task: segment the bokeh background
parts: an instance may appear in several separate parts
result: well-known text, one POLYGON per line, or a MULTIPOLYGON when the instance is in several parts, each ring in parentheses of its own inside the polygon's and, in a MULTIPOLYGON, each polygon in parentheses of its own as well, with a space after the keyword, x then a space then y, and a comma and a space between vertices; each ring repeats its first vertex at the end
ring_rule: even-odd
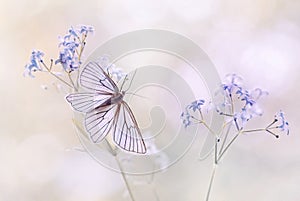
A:
MULTIPOLYGON (((153 28, 169 30, 183 35, 194 41, 206 52, 213 62, 221 77, 231 72, 235 72, 243 76, 250 88, 261 87, 269 91, 264 108, 266 119, 272 119, 274 114, 280 109, 284 110, 290 123, 290 136, 283 135, 278 140, 268 135, 257 135, 240 138, 219 168, 213 189, 211 200, 218 201, 254 200, 263 201, 293 201, 300 200, 300 142, 298 120, 299 115, 300 43, 300 1, 288 0, 161 0, 143 1, 136 0, 118 1, 114 0, 98 1, 82 1, 12 0, 8 1, 0 0, 0 59, 0 188, 0 200, 7 201, 17 200, 32 201, 77 201, 86 200, 91 201, 130 200, 124 188, 124 184, 120 175, 101 166, 83 152, 69 150, 80 145, 71 122, 72 112, 62 96, 52 83, 52 78, 42 74, 33 79, 23 77, 23 70, 33 48, 40 49, 47 53, 47 59, 57 56, 57 36, 64 34, 69 26, 79 24, 89 24, 95 27, 96 33, 89 38, 85 52, 86 56, 102 43, 122 33, 145 28, 153 28), (48 90, 41 89, 44 84, 48 85, 48 90)), ((186 160, 182 160, 177 166, 163 172, 159 176, 163 181, 158 184, 153 184, 150 188, 156 188, 161 201, 176 200, 194 201, 204 200, 210 173, 210 162, 200 162, 196 160, 195 153, 189 153, 186 160)), ((135 187, 136 195, 141 200, 142 192, 150 189, 148 185, 135 187)))

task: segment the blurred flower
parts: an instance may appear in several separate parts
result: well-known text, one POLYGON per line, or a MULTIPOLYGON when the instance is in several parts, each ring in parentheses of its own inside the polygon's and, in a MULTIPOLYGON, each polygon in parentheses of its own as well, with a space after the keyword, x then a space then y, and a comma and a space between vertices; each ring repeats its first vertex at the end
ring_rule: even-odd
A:
POLYGON ((287 133, 288 136, 289 132, 289 124, 286 120, 284 114, 285 113, 280 110, 275 116, 275 121, 276 119, 279 123, 279 126, 276 127, 278 128, 282 131, 287 133))
POLYGON ((42 59, 42 58, 44 55, 44 53, 38 50, 33 50, 30 57, 30 63, 28 63, 25 67, 25 69, 23 75, 26 76, 34 77, 32 73, 32 72, 41 71, 42 71, 42 67, 40 66, 40 62, 44 61, 42 59))
POLYGON ((224 83, 223 82, 221 86, 224 91, 227 91, 230 96, 231 96, 231 94, 241 86, 242 82, 242 78, 239 76, 233 73, 234 74, 230 74, 226 75, 224 83))
POLYGON ((263 114, 262 109, 256 104, 252 105, 247 105, 241 109, 241 111, 236 113, 234 116, 234 117, 238 124, 240 128, 241 129, 245 127, 246 123, 250 120, 255 117, 260 116, 263 114))
POLYGON ((108 55, 104 55, 95 61, 103 68, 101 69, 103 69, 109 73, 111 78, 115 79, 116 82, 120 81, 124 76, 125 78, 126 74, 121 68, 117 68, 115 64, 111 63, 108 55))
POLYGON ((191 116, 187 109, 185 111, 181 113, 182 124, 183 123, 185 127, 185 128, 189 126, 191 123, 191 119, 190 121, 191 116))
POLYGON ((83 34, 87 35, 89 33, 93 33, 94 31, 94 27, 87 25, 80 25, 78 29, 81 34, 83 34))
POLYGON ((121 68, 117 68, 113 66, 109 69, 109 73, 110 72, 112 78, 114 78, 117 82, 121 80, 122 78, 126 76, 126 74, 121 68))
POLYGON ((252 99, 256 101, 262 97, 267 95, 270 94, 266 91, 261 90, 263 89, 257 88, 253 90, 252 90, 250 94, 250 95, 252 98, 252 99))
POLYGON ((188 108, 193 110, 195 112, 197 110, 201 110, 201 106, 204 105, 205 101, 206 100, 198 99, 200 100, 196 100, 189 105, 188 108))

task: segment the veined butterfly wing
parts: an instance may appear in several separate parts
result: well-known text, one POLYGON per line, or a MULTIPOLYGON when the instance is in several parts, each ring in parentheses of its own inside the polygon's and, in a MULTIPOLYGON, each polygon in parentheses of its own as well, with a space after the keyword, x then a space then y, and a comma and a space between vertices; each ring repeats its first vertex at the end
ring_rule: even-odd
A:
POLYGON ((112 96, 110 95, 98 95, 94 93, 90 93, 86 92, 88 93, 77 93, 69 94, 66 98, 66 100, 70 103, 74 110, 79 111, 77 112, 82 112, 86 113, 98 107, 107 101, 112 96))
POLYGON ((80 83, 82 87, 90 91, 92 91, 96 93, 103 94, 111 95, 115 93, 119 92, 119 90, 117 86, 114 82, 107 74, 97 63, 93 62, 89 62, 82 71, 80 75, 80 83))
POLYGON ((117 104, 109 104, 111 105, 107 105, 101 106, 87 113, 85 117, 85 127, 90 136, 90 138, 94 143, 98 143, 100 142, 104 139, 111 129, 114 121, 115 112, 117 104))
POLYGON ((146 147, 136 120, 131 109, 125 101, 121 101, 118 105, 117 109, 116 110, 114 122, 113 135, 114 142, 120 147, 125 150, 142 154, 146 153, 146 147))

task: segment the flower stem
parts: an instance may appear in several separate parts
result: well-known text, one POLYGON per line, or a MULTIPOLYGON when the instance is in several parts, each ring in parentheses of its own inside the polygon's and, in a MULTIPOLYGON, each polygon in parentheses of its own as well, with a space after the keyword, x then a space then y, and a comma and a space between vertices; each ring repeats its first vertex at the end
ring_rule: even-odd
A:
POLYGON ((220 150, 219 149, 219 154, 221 154, 224 148, 225 144, 227 141, 228 136, 231 129, 232 124, 229 124, 225 134, 225 136, 222 143, 220 150))
POLYGON ((214 164, 213 169, 211 176, 209 185, 208 190, 207 192, 205 201, 209 201, 209 197, 211 192, 212 186, 215 176, 216 168, 217 168, 217 164, 214 164))
POLYGON ((240 134, 242 132, 238 132, 232 139, 225 148, 224 150, 219 156, 217 161, 221 161, 220 160, 224 154, 232 144, 237 138, 240 134))
POLYGON ((55 74, 49 69, 45 63, 41 61, 41 62, 47 71, 53 76, 68 86, 73 89, 75 88, 70 84, 68 83, 67 82, 55 74))
POLYGON ((121 164, 117 156, 117 154, 107 139, 105 139, 106 142, 110 150, 109 151, 111 152, 115 159, 117 163, 119 169, 121 173, 123 180, 125 184, 130 197, 132 201, 135 201, 133 194, 128 181, 125 174, 121 164))
MULTIPOLYGON (((127 180, 127 179, 121 164, 117 157, 117 153, 116 152, 111 145, 107 139, 105 139, 105 141, 107 144, 109 151, 114 157, 116 161, 120 171, 125 184, 127 189, 129 193, 129 195, 132 201, 136 201, 135 200, 133 196, 133 194, 128 181, 127 180)), ((73 118, 73 122, 77 129, 82 133, 86 132, 82 129, 82 128, 80 124, 74 119, 73 118)))
POLYGON ((77 87, 75 85, 71 76, 71 73, 69 72, 67 72, 68 77, 71 83, 71 84, 76 92, 77 91, 78 91, 77 87))

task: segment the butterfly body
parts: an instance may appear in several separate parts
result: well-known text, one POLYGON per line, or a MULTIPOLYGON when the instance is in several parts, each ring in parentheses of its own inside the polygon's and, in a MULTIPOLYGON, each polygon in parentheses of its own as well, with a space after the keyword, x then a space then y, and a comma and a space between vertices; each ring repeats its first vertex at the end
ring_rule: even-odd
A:
POLYGON ((81 86, 89 92, 75 93, 69 94, 66 98, 73 108, 75 110, 79 112, 85 113, 85 119, 84 124, 91 140, 95 143, 101 142, 109 132, 113 132, 113 140, 118 146, 127 151, 138 153, 146 153, 146 147, 136 120, 130 107, 123 99, 126 92, 120 90, 114 82, 109 76, 98 64, 89 62, 82 71, 79 78, 81 86))
POLYGON ((125 94, 125 91, 121 91, 123 92, 119 92, 115 94, 114 93, 111 99, 110 98, 111 104, 118 104, 123 101, 123 98, 125 94))

